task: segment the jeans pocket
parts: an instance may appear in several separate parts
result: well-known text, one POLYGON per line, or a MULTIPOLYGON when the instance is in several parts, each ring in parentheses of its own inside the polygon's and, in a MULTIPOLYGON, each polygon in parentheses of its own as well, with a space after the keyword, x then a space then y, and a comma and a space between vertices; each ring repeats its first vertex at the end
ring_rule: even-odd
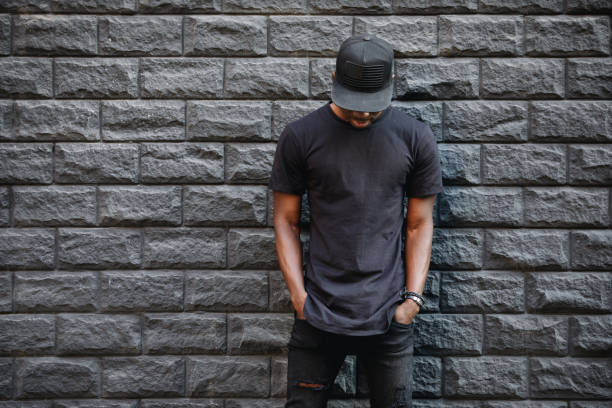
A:
POLYGON ((391 324, 404 329, 409 329, 413 327, 414 319, 411 323, 407 324, 401 323, 395 320, 394 316, 391 321, 391 324))

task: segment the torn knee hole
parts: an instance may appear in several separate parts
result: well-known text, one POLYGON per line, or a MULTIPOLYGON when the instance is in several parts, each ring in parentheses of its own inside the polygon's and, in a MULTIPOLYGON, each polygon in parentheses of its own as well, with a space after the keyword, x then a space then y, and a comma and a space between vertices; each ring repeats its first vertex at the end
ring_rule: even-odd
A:
POLYGON ((313 383, 305 381, 298 381, 297 384, 300 387, 307 388, 315 390, 323 390, 327 387, 326 386, 325 384, 313 383))

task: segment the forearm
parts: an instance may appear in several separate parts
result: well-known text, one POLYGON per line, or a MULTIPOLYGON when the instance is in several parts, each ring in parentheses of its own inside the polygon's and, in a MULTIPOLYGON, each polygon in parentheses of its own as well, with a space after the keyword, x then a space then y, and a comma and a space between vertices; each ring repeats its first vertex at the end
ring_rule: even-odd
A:
POLYGON ((299 236, 299 227, 286 221, 275 221, 274 225, 275 229, 275 236, 277 253, 280 266, 282 273, 290 293, 291 299, 294 305, 306 295, 302 270, 302 254, 299 236))
POLYGON ((422 294, 424 289, 429 268, 432 244, 433 232, 433 220, 430 216, 415 225, 409 226, 406 231, 405 266, 406 264, 406 286, 407 290, 422 294))

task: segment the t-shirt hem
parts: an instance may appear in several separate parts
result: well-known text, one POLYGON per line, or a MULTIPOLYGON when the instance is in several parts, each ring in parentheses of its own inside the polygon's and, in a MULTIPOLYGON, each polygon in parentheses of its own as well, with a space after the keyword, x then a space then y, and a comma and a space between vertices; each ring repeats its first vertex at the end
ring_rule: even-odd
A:
POLYGON ((438 188, 431 190, 415 192, 405 194, 409 197, 414 197, 416 198, 429 196, 437 194, 443 191, 442 187, 438 187, 438 188))
POLYGON ((269 183, 268 187, 269 189, 280 192, 297 195, 302 195, 305 191, 305 189, 298 189, 286 185, 269 183))
POLYGON ((332 327, 328 326, 317 320, 309 317, 305 314, 306 319, 308 323, 317 328, 328 332, 342 335, 355 336, 367 336, 378 335, 386 333, 387 329, 381 331, 375 330, 365 330, 367 331, 359 330, 353 330, 340 328, 340 329, 336 326, 332 327))

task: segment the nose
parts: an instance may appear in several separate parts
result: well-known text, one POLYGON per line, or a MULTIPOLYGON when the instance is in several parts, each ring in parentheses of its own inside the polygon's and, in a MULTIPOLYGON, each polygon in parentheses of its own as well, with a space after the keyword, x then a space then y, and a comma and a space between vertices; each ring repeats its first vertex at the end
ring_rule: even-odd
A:
POLYGON ((366 112, 354 111, 354 114, 357 118, 366 119, 370 117, 370 112, 366 112))

